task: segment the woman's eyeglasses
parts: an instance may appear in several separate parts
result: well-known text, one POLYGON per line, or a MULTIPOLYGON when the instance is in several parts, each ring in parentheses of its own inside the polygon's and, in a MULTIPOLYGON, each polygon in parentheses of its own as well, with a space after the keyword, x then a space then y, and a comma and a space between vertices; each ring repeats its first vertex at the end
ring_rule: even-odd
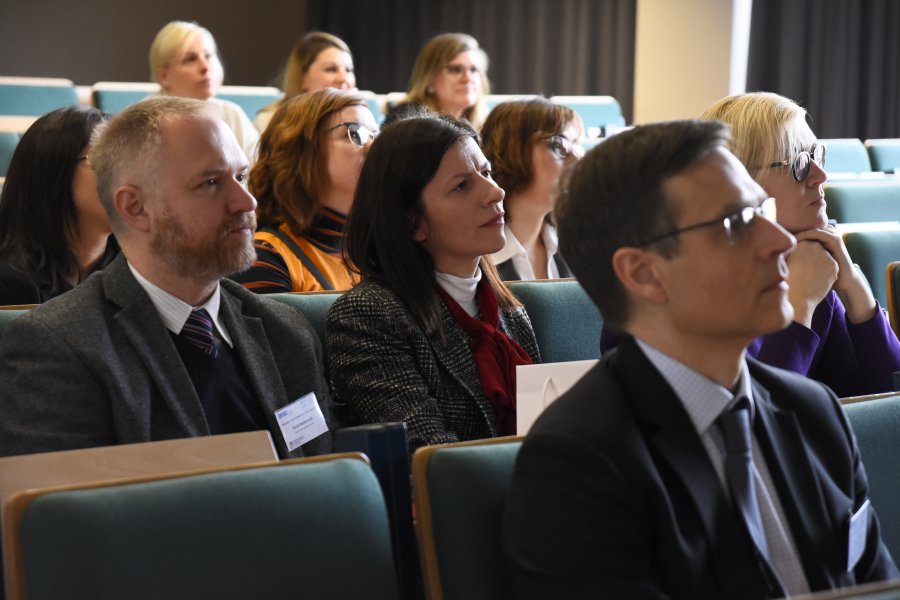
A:
POLYGON ((748 231, 757 218, 761 217, 772 222, 776 222, 776 204, 774 198, 767 198, 757 206, 744 206, 721 217, 707 221, 672 230, 637 243, 635 247, 642 247, 693 230, 712 226, 721 225, 724 229, 727 240, 732 243, 738 240, 742 235, 748 231))
POLYGON ((814 144, 809 151, 802 151, 791 161, 787 160, 771 163, 768 168, 786 167, 790 167, 793 178, 798 182, 803 182, 808 177, 810 169, 811 163, 815 162, 819 167, 824 169, 826 152, 823 144, 814 144))
POLYGON ((480 73, 480 69, 476 65, 453 64, 443 65, 448 74, 454 77, 458 77, 462 76, 464 72, 468 72, 470 77, 480 73))
POLYGON ((572 141, 565 137, 560 135, 555 135, 544 140, 550 147, 551 152, 559 158, 564 160, 574 154, 578 159, 583 155, 583 151, 580 146, 576 145, 572 141))
POLYGON ((327 131, 329 132, 342 127, 346 127, 349 141, 355 145, 361 147, 368 145, 378 134, 378 130, 372 130, 360 123, 354 122, 344 122, 336 125, 327 131))

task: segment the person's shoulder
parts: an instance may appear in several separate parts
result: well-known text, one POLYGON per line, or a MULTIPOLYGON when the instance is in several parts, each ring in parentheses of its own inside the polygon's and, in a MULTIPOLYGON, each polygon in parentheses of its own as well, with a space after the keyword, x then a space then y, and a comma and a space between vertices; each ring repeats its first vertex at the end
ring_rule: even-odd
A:
POLYGON ((400 298, 391 288, 374 280, 368 279, 359 283, 336 300, 332 308, 333 313, 337 314, 350 310, 356 311, 375 312, 391 311, 402 308, 403 304, 400 298))
POLYGON ((837 395, 825 384, 800 374, 763 363, 748 356, 747 361, 751 377, 769 393, 771 401, 776 407, 793 411, 801 415, 808 415, 813 419, 826 413, 822 409, 829 405, 838 406, 837 395))
POLYGON ((0 305, 36 304, 41 302, 41 298, 39 285, 32 277, 13 268, 5 261, 0 261, 0 305))

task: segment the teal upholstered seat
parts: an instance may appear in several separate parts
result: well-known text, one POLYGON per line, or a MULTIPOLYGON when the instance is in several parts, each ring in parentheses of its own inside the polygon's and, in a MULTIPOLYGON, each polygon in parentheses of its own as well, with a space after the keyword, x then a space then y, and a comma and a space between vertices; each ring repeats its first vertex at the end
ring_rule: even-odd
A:
POLYGON ((626 124, 620 105, 616 99, 610 96, 555 96, 550 98, 551 102, 567 106, 573 109, 582 119, 588 137, 600 137, 604 135, 607 128, 620 128, 626 124))
POLYGON ((822 139, 818 140, 826 146, 826 157, 825 166, 826 170, 838 173, 854 173, 871 172, 872 168, 866 148, 861 140, 856 138, 835 138, 831 139, 822 139))
POLYGON ((865 141, 865 146, 869 155, 873 170, 889 173, 900 173, 900 139, 870 139, 865 141))
POLYGON ((30 116, 39 116, 62 107, 79 104, 76 90, 73 81, 62 79, 15 77, 0 77, 0 114, 5 115, 30 116))
POLYGON ((869 232, 853 232, 845 235, 844 240, 851 258, 860 268, 871 286, 873 294, 882 307, 887 307, 887 294, 885 282, 885 274, 888 264, 900 259, 900 231, 873 231, 869 232))
POLYGON ((118 598, 145 599, 347 598, 398 599, 383 497, 374 474, 363 460, 342 458, 329 460, 236 470, 149 482, 44 494, 26 505, 19 530, 29 600, 118 598))
POLYGON ((868 477, 870 498, 877 511, 880 520, 882 537, 893 556, 900 556, 900 479, 896 476, 900 459, 900 394, 891 397, 864 401, 846 405, 845 409, 856 437, 868 477))
POLYGON ((530 317, 535 333, 543 362, 558 362, 599 358, 600 351, 600 335, 602 320, 598 310, 577 280, 559 280, 507 282, 509 289, 524 305, 530 317))
POLYGON ((5 177, 12 157, 21 135, 17 133, 11 132, 0 132, 0 177, 5 177))
POLYGON ((306 293, 278 293, 269 295, 269 297, 299 309, 311 324, 320 338, 321 344, 325 348, 325 333, 326 315, 331 306, 341 293, 337 292, 310 292, 306 293))
POLYGON ((852 181, 830 182, 825 185, 825 195, 828 215, 839 223, 850 223, 892 221, 900 221, 900 180, 888 179, 872 181, 852 181))
POLYGON ((416 451, 413 460, 413 483, 417 509, 417 530, 426 588, 429 598, 442 598, 446 600, 488 600, 511 597, 512 590, 507 574, 501 539, 502 517, 515 460, 521 445, 519 438, 497 438, 493 440, 425 447, 416 451))
POLYGON ((273 87, 245 86, 223 86, 216 96, 217 98, 230 101, 240 106, 249 117, 253 119, 258 111, 266 106, 279 99, 282 95, 281 91, 273 87))

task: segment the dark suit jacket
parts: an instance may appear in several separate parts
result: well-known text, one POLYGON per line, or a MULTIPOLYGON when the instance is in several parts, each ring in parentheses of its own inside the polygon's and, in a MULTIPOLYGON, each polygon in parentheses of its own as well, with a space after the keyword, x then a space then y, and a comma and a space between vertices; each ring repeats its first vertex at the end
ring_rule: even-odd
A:
MULTIPOLYGON (((118 258, 106 269, 91 276, 81 285, 10 323, 0 342, 0 456, 207 435, 211 434, 195 389, 169 334, 150 299, 132 275, 123 256, 118 258)), ((234 282, 222 280, 221 315, 264 412, 278 452, 283 458, 330 452, 330 434, 324 434, 289 454, 273 412, 313 390, 326 417, 330 421, 330 398, 323 372, 321 345, 311 326, 299 312, 278 302, 255 295, 234 282)))
MULTIPOLYGON (((493 437, 497 435, 493 408, 484 394, 477 365, 469 348, 467 335, 457 326, 449 311, 441 302, 441 314, 446 340, 442 341, 436 335, 428 336, 394 291, 372 281, 365 281, 335 301, 327 316, 326 335, 330 375, 335 402, 344 424, 403 421, 407 424, 410 452, 424 445, 493 437)), ((520 308, 500 313, 500 329, 522 346, 535 363, 540 361, 536 341, 527 314, 520 308)))
MULTIPOLYGON (((539 418, 526 439, 517 460, 504 520, 504 539, 518 598, 762 598, 767 596, 748 539, 687 412, 671 388, 629 336, 539 418)), ((850 427, 833 393, 820 383, 748 359, 757 411, 753 428, 767 461, 812 590, 835 588, 900 576, 881 539, 874 510, 868 523, 865 552, 852 571, 845 571, 849 515, 867 499, 867 481, 850 427)))

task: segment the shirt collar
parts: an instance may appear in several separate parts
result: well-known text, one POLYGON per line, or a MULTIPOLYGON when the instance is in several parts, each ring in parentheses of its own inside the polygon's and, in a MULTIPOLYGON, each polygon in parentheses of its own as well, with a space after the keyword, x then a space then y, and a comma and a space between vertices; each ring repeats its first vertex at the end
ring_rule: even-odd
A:
MULTIPOLYGON (((517 270, 522 274, 524 279, 534 279, 533 270, 529 261, 526 251, 512 231, 509 224, 504 224, 504 233, 506 242, 501 250, 491 256, 494 264, 499 264, 511 259, 517 270)), ((554 257, 558 250, 558 236, 554 227, 545 221, 542 226, 541 236, 547 252, 548 266, 548 277, 553 278, 558 276, 558 272, 554 275, 556 270, 554 257)))
POLYGON ((673 389, 687 412, 699 435, 703 435, 712 424, 741 397, 745 397, 749 400, 751 419, 754 413, 754 406, 749 374, 746 361, 742 362, 735 393, 722 386, 652 346, 642 340, 635 338, 638 345, 649 360, 673 389))
POLYGON ((229 346, 233 347, 231 339, 224 325, 220 319, 221 285, 216 285, 214 292, 206 302, 199 306, 194 307, 161 288, 141 275, 132 264, 128 261, 129 268, 140 286, 145 290, 154 306, 157 310, 166 328, 177 335, 180 333, 191 312, 195 308, 204 308, 208 312, 219 335, 229 346))

